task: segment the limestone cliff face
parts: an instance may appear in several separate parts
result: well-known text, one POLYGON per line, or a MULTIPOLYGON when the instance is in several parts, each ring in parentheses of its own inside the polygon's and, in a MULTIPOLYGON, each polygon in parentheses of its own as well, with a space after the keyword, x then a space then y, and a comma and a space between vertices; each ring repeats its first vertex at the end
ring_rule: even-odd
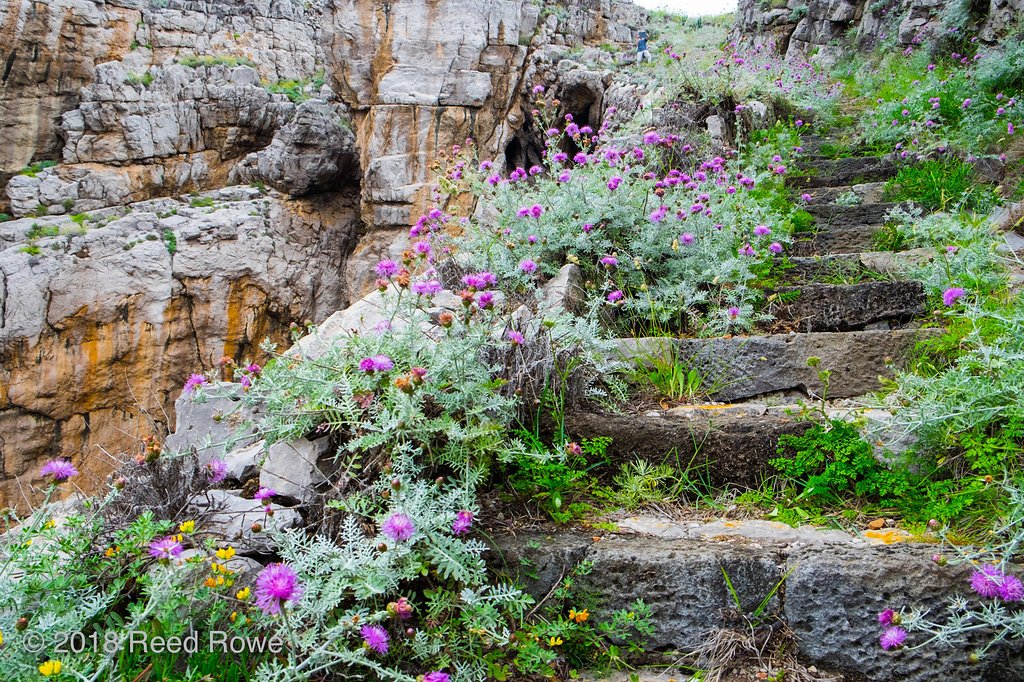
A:
POLYGON ((123 450, 145 435, 164 432, 172 417, 169 409, 191 371, 213 368, 223 355, 238 361, 265 360, 258 346, 267 337, 285 342, 289 322, 323 318, 344 304, 347 297, 341 278, 357 225, 355 193, 295 201, 253 188, 240 187, 214 192, 197 201, 163 199, 96 213, 81 226, 64 217, 11 221, 0 225, 0 422, 0 505, 23 501, 11 479, 30 472, 45 456, 68 455, 87 473, 102 477, 112 464, 104 452, 123 450), (31 238, 31 249, 21 245, 31 230, 56 236, 31 238))
POLYGON ((894 39, 900 44, 908 46, 941 34, 949 28, 943 21, 957 23, 963 20, 976 27, 982 40, 993 40, 1003 35, 1024 11, 1024 0, 989 0, 982 2, 972 2, 964 13, 955 18, 952 12, 954 4, 936 0, 890 0, 886 2, 871 2, 867 0, 739 0, 735 36, 741 39, 772 39, 781 53, 791 58, 815 57, 824 62, 834 61, 845 47, 853 45, 872 47, 883 41, 894 39))
POLYGON ((611 79, 609 42, 628 55, 645 14, 630 4, 601 0, 389 0, 0 0, 0 197, 0 210, 15 217, 0 224, 0 506, 24 502, 32 472, 45 457, 64 455, 97 478, 110 469, 110 454, 132 450, 142 435, 166 433, 181 384, 192 371, 212 370, 219 358, 259 359, 258 345, 266 336, 282 341, 289 322, 321 321, 371 288, 373 265, 382 257, 400 254, 408 227, 426 209, 438 153, 473 137, 484 156, 521 165, 534 155, 527 115, 530 86, 542 81, 576 114, 598 125, 611 79), (43 160, 57 165, 24 169, 43 160))

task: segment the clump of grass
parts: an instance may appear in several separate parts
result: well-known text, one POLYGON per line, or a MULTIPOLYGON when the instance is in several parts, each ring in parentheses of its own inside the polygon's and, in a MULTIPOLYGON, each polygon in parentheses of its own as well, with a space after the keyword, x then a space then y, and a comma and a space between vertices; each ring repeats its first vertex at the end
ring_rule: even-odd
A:
POLYGON ((991 186, 979 180, 971 164, 956 158, 929 160, 919 164, 901 168, 897 175, 886 184, 884 198, 888 201, 913 201, 924 208, 933 211, 944 211, 954 208, 966 210, 988 210, 998 203, 998 198, 991 186))
POLYGON ((190 206, 195 208, 204 207, 212 207, 214 204, 214 199, 211 197, 195 197, 190 202, 190 206))

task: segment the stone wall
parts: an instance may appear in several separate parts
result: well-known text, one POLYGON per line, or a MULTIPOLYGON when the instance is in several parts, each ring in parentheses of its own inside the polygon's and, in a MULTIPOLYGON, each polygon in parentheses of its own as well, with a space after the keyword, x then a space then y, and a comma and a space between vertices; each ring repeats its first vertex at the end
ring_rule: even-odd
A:
MULTIPOLYGON (((863 0, 739 0, 734 34, 738 39, 753 40, 771 39, 783 54, 790 58, 814 57, 822 62, 833 62, 848 46, 871 47, 887 42, 906 47, 949 30, 943 22, 959 4, 930 0, 893 0, 878 2, 863 0)), ((1024 11, 1024 0, 988 0, 980 3, 971 3, 971 9, 963 14, 968 23, 977 29, 983 40, 993 40, 1004 35, 1024 11)))

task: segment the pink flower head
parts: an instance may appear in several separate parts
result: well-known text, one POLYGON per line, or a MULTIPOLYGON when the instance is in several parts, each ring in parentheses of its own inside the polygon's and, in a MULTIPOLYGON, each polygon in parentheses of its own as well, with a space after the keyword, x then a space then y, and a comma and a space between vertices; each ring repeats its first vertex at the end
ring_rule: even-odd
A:
POLYGON ((695 239, 694 235, 688 232, 680 235, 680 242, 685 245, 690 245, 694 243, 695 239))
POLYGON ((533 94, 540 94, 544 92, 546 87, 542 84, 537 84, 533 86, 532 91, 533 94))
POLYGON ((812 196, 808 193, 803 193, 801 196, 802 201, 806 203, 810 203, 812 200, 812 196))
POLYGON ((378 276, 384 278, 390 278, 397 274, 399 270, 398 264, 391 260, 383 260, 378 263, 375 269, 378 276))
POLYGON ((474 520, 474 516, 472 512, 467 510, 463 510, 456 513, 456 518, 452 525, 452 532, 456 535, 462 535, 468 532, 474 520))
POLYGON ((75 466, 70 461, 63 459, 55 459, 48 462, 40 469, 40 476, 48 476, 52 478, 55 483, 63 482, 79 473, 75 466))
POLYGON ((1003 600, 1009 602, 1015 602, 1024 600, 1024 585, 1018 577, 1011 575, 1006 575, 999 590, 999 597, 1003 600))
POLYGON ((525 340, 522 334, 513 330, 508 330, 507 337, 513 345, 522 345, 525 340))
POLYGON ((403 542, 409 540, 415 533, 415 527, 411 519, 406 515, 399 513, 395 513, 388 517, 381 526, 381 532, 386 536, 395 542, 403 542))
POLYGON ((193 373, 184 384, 183 389, 183 393, 192 393, 201 386, 208 383, 205 376, 197 373, 193 373))
POLYGON ((491 309, 494 304, 493 300, 495 295, 489 291, 484 291, 479 294, 477 298, 477 303, 480 308, 487 310, 491 309))
POLYGON ((151 556, 163 562, 166 562, 176 558, 182 553, 183 549, 182 545, 172 536, 168 536, 151 542, 149 546, 149 552, 151 556))
POLYGON ((206 474, 211 485, 216 485, 224 481, 227 475, 227 464, 223 460, 215 459, 209 462, 206 466, 206 474))
POLYGON ((478 290, 482 290, 490 287, 496 285, 497 281, 497 277, 492 273, 488 271, 483 271, 476 273, 467 275, 463 278, 463 282, 467 287, 478 290))
POLYGON ((775 254, 779 254, 783 251, 783 247, 781 243, 777 242, 772 242, 768 247, 771 252, 775 254))
POLYGON ((415 294, 425 296, 432 296, 440 292, 443 288, 442 284, 436 280, 428 280, 413 283, 412 290, 415 294))
POLYGON ((253 499, 263 504, 272 498, 277 494, 276 491, 265 486, 261 486, 253 496, 253 499))
POLYGON ((430 244, 425 240, 418 240, 414 245, 414 249, 419 255, 424 256, 428 255, 432 251, 430 244))
POLYGON ((624 295, 621 290, 614 290, 607 295, 607 301, 614 304, 623 299, 624 295))
POLYGON ((887 628, 893 625, 895 621, 895 611, 892 609, 886 609, 878 614, 878 621, 880 625, 887 628))
POLYGON ((883 649, 888 650, 897 649, 903 646, 907 633, 903 628, 897 627, 888 627, 883 633, 880 638, 880 644, 883 649))
POLYGON ((943 292, 943 303, 947 306, 953 306, 956 302, 958 300, 966 295, 966 293, 964 289, 960 287, 952 287, 943 292))
POLYGON ((731 319, 736 319, 740 313, 740 309, 737 307, 731 307, 727 309, 727 313, 731 319))
POLYGON ((441 671, 433 671, 426 674, 423 678, 423 682, 449 682, 450 678, 449 674, 441 671))
POLYGON ((534 261, 529 259, 525 259, 519 263, 519 267, 521 271, 527 274, 531 274, 535 272, 538 266, 534 261))
POLYGON ((607 184, 608 189, 613 191, 617 189, 620 185, 622 181, 622 178, 618 176, 614 176, 610 178, 607 184))
POLYGON ((985 565, 973 573, 971 579, 971 587, 978 595, 984 598, 995 598, 1000 596, 1003 589, 1007 577, 996 565, 985 565))
POLYGON ((367 373, 371 373, 379 371, 386 371, 390 370, 394 367, 394 363, 389 356, 382 354, 377 355, 364 358, 360 361, 359 366, 360 370, 367 373))
POLYGON ((557 177, 558 182, 563 183, 569 182, 571 180, 572 174, 569 170, 562 170, 557 177))
POLYGON ((659 144, 662 140, 661 136, 656 132, 652 131, 647 133, 643 137, 643 143, 646 145, 654 145, 659 144))
POLYGON ((612 256, 606 256, 600 259, 600 263, 608 269, 613 268, 618 265, 618 259, 612 256))
POLYGON ((388 604, 386 609, 390 615, 399 617, 402 620, 407 620, 412 617, 413 609, 413 605, 409 602, 407 598, 403 596, 398 598, 397 600, 388 604))
POLYGON ((771 229, 765 225, 757 225, 754 230, 754 234, 758 236, 765 236, 771 233, 771 229))
POLYGON ((665 219, 666 215, 667 215, 668 207, 664 205, 661 205, 650 214, 649 217, 650 221, 656 223, 660 222, 665 219))
POLYGON ((739 249, 739 254, 747 256, 754 256, 755 252, 749 243, 739 249))
POLYGON ((365 625, 360 629, 360 634, 366 647, 382 655, 387 653, 389 646, 389 635, 381 626, 375 625, 365 625))
POLYGON ((256 580, 255 603, 265 614, 271 615, 280 613, 282 606, 287 602, 296 602, 303 593, 303 588, 300 584, 296 573, 289 565, 282 563, 274 563, 268 565, 261 571, 256 580))

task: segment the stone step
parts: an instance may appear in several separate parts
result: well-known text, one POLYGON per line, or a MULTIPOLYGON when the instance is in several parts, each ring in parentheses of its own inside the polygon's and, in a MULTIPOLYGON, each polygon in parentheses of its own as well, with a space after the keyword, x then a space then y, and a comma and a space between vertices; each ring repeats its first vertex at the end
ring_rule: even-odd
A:
POLYGON ((847 285, 840 285, 813 283, 778 288, 773 293, 777 298, 772 311, 775 319, 796 325, 796 331, 804 332, 861 330, 870 325, 886 321, 906 322, 925 312, 926 295, 922 283, 914 281, 880 282, 874 281, 847 285))
POLYGON ((831 370, 828 396, 836 398, 860 396, 881 388, 880 377, 891 377, 895 368, 903 361, 916 342, 941 333, 939 329, 901 329, 903 330, 797 333, 703 339, 672 339, 655 337, 617 340, 617 356, 641 364, 645 358, 659 357, 680 362, 698 370, 704 379, 704 387, 714 400, 731 401, 785 391, 799 391, 807 395, 820 396, 824 389, 818 375, 819 370, 831 370), (809 358, 818 358, 818 367, 807 366, 809 358))
POLYGON ((862 224, 884 224, 889 211, 902 205, 901 203, 891 202, 866 202, 855 205, 845 205, 833 203, 810 203, 805 209, 814 216, 819 227, 828 226, 846 226, 862 224))
POLYGON ((785 266, 783 277, 784 281, 792 283, 827 281, 831 279, 848 279, 869 276, 874 278, 891 277, 902 277, 908 268, 927 263, 939 254, 934 248, 920 248, 897 252, 881 252, 871 251, 855 253, 833 254, 799 257, 791 257, 781 263, 785 266))
POLYGON ((714 631, 724 629, 751 635, 750 621, 765 598, 771 595, 758 621, 790 635, 796 658, 802 663, 861 682, 903 682, 1021 680, 1021 654, 996 651, 971 666, 964 650, 937 646, 889 653, 880 648, 877 614, 886 608, 920 608, 943 613, 947 598, 969 592, 970 566, 939 566, 931 560, 935 545, 872 545, 867 539, 843 533, 752 521, 681 524, 651 517, 622 521, 619 532, 600 535, 567 531, 523 533, 495 538, 491 560, 538 599, 548 598, 557 584, 581 561, 593 562, 591 573, 576 580, 576 587, 595 597, 591 616, 598 620, 617 609, 630 609, 639 598, 651 609, 654 634, 646 643, 650 665, 680 663, 681 658, 706 642, 714 631), (732 591, 741 605, 737 610, 732 591))
POLYGON ((884 195, 886 182, 873 182, 851 185, 844 185, 832 187, 809 188, 806 193, 812 195, 811 206, 820 203, 834 203, 841 197, 853 194, 860 198, 862 204, 867 203, 882 202, 884 195))
POLYGON ((848 254, 866 251, 871 251, 875 244, 875 235, 885 226, 881 224, 854 224, 850 225, 820 226, 815 232, 795 233, 790 251, 794 256, 808 256, 834 254, 848 254))
POLYGON ((681 470, 690 470, 692 475, 715 487, 757 488, 773 471, 768 462, 776 457, 779 439, 784 435, 801 435, 813 424, 795 417, 800 408, 794 404, 769 408, 759 404, 708 404, 618 414, 591 412, 574 413, 566 420, 570 435, 575 439, 609 437, 613 440, 607 452, 612 464, 610 471, 616 474, 622 464, 642 459, 655 463, 667 463, 681 470))
POLYGON ((788 176, 786 185, 798 188, 819 188, 861 184, 888 180, 897 173, 897 165, 888 157, 865 156, 834 159, 809 159, 801 165, 801 169, 788 176))

